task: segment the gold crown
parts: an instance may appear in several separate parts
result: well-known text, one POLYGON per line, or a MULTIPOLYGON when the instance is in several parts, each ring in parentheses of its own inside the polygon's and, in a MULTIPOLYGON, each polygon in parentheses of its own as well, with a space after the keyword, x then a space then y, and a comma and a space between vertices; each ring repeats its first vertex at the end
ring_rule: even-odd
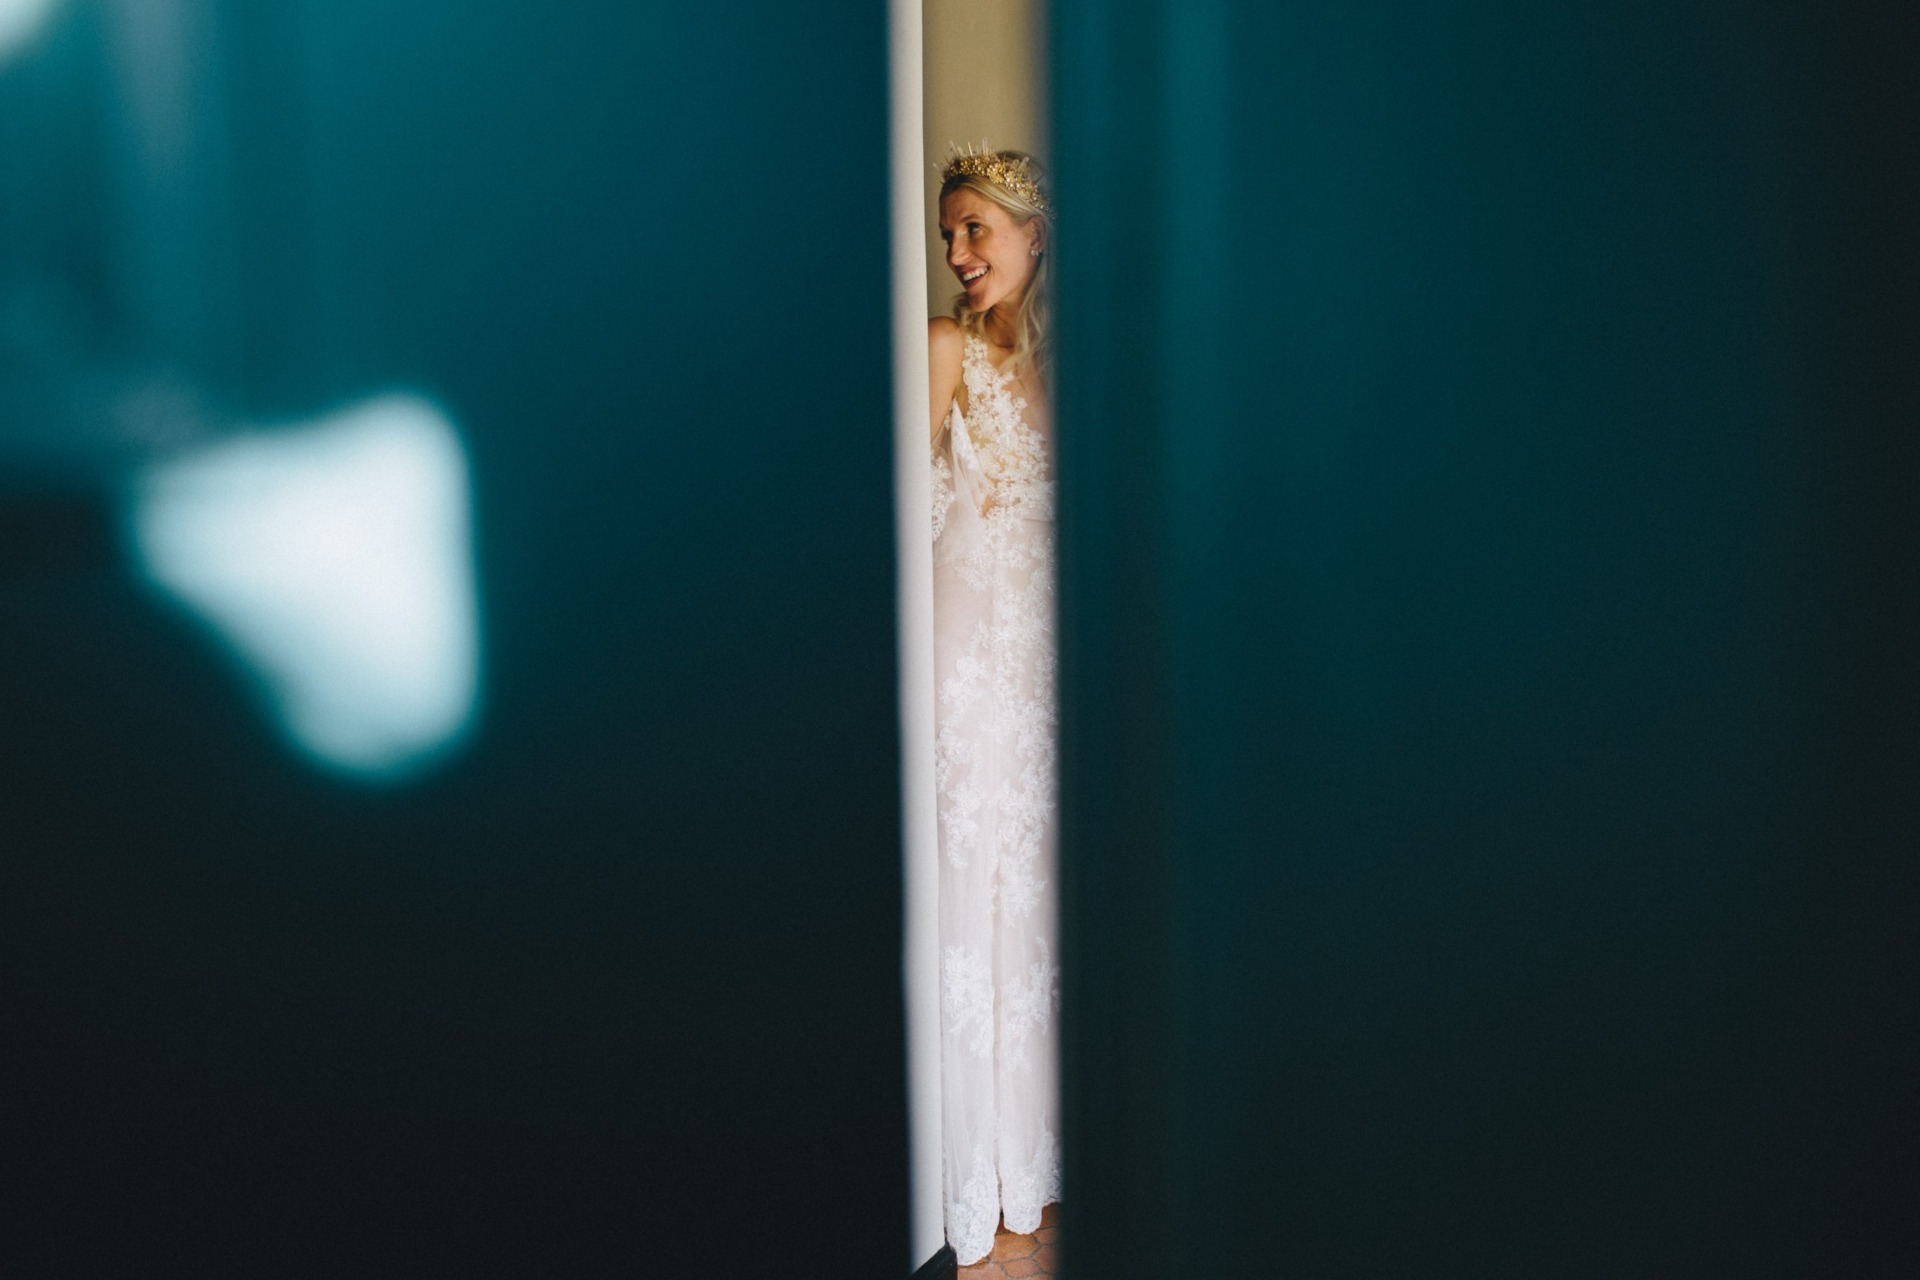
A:
POLYGON ((977 150, 970 144, 955 148, 942 171, 942 185, 960 175, 983 179, 1009 192, 1037 209, 1044 215, 1051 217, 1051 202, 1043 188, 1039 168, 1029 157, 1009 155, 987 149, 984 143, 977 150))

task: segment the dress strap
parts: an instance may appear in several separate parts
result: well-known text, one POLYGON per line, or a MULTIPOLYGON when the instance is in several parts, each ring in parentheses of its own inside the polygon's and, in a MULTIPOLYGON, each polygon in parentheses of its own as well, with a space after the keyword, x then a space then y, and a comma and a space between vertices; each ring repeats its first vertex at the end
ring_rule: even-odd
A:
POLYGON ((963 366, 984 364, 991 368, 991 361, 984 341, 977 333, 963 329, 964 342, 963 347, 963 366))
POLYGON ((965 401, 961 416, 966 417, 979 413, 978 394, 989 382, 993 371, 990 356, 985 342, 977 333, 963 328, 963 346, 962 375, 954 403, 956 409, 965 401))
MULTIPOLYGON (((984 338, 968 331, 963 352, 963 381, 968 381, 964 375, 975 372, 982 387, 988 391, 999 390, 1011 390, 1011 373, 1007 368, 997 366, 992 362, 991 349, 984 338)), ((970 396, 973 389, 969 382, 970 396)))

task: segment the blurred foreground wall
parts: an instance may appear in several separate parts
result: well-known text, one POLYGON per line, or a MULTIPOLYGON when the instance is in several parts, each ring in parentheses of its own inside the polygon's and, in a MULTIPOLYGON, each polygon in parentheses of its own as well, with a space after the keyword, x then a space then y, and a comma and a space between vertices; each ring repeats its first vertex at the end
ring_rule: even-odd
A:
POLYGON ((1271 4, 1247 0, 1060 0, 1052 17, 1062 334, 1060 402, 1068 1244, 1079 1277, 1888 1277, 1920 1267, 1920 928, 1919 559, 1920 290, 1915 289, 1920 100, 1910 4, 1271 4))
POLYGON ((886 1274, 907 1254, 889 444, 884 8, 684 5, 63 0, 0 59, 0 753, 8 793, 0 845, 0 1082, 7 1274, 762 1274, 854 1221, 886 1274), (396 644, 430 681, 443 650, 477 664, 448 705, 465 720, 396 720, 396 644), (142 543, 138 517, 159 500, 191 535, 142 543), (405 572, 446 609, 423 622, 405 572), (422 530, 420 493, 452 514, 422 530), (778 277, 789 303, 769 312, 764 282, 778 277))

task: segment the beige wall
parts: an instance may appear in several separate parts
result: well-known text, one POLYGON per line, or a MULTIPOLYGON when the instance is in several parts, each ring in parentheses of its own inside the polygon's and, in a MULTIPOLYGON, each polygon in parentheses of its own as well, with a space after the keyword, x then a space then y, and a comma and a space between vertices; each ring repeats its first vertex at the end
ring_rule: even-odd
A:
POLYGON ((1014 148, 1028 151, 1047 163, 1045 105, 1044 0, 924 0, 924 133, 927 163, 926 188, 929 304, 932 314, 946 314, 960 288, 945 264, 936 226, 939 167, 954 144, 988 142, 996 149, 1014 148))

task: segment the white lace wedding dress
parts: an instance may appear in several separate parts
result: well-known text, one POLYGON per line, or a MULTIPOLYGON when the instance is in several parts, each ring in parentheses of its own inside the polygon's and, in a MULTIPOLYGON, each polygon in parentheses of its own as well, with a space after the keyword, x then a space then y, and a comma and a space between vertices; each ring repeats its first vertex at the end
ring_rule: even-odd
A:
POLYGON ((988 1254, 1001 1217, 1009 1230, 1028 1234, 1038 1227, 1043 1206, 1059 1198, 1055 864, 1056 749, 1052 479, 1047 440, 1030 426, 1009 378, 992 366, 985 342, 968 334, 963 359, 966 414, 955 404, 933 452, 934 607, 937 702, 936 778, 939 810, 944 1192, 947 1236, 964 1266, 988 1254))

